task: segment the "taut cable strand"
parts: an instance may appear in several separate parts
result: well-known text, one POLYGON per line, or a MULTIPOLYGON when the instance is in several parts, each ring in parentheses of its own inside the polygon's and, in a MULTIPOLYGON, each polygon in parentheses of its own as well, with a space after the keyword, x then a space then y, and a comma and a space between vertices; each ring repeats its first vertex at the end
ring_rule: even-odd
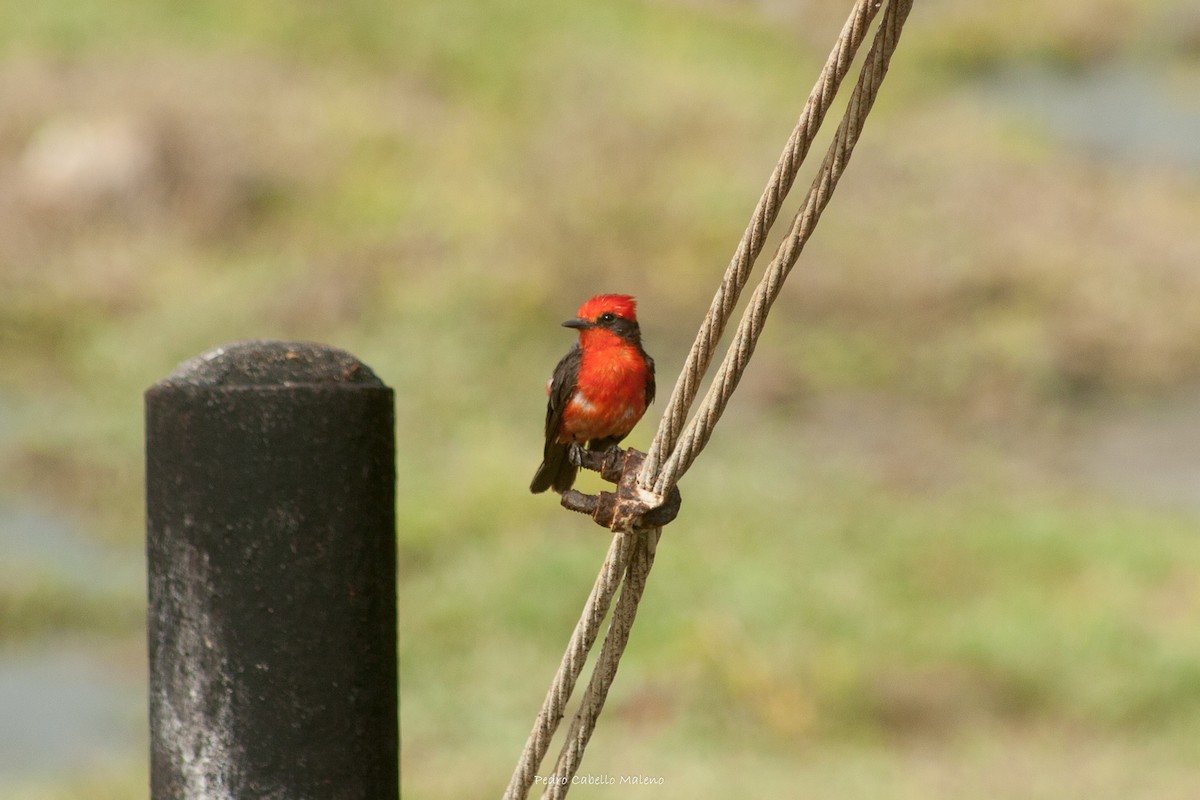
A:
POLYGON ((709 367, 717 344, 731 316, 752 268, 816 134, 881 4, 878 0, 857 0, 805 103, 797 123, 757 204, 704 319, 669 400, 639 476, 639 482, 645 489, 656 481, 662 462, 673 450, 703 376, 709 367))
POLYGON ((671 489, 703 449, 746 367, 765 324, 767 315, 787 276, 816 225, 850 159, 851 154, 887 71, 904 23, 912 6, 912 0, 893 0, 888 5, 843 118, 804 203, 752 297, 718 371, 697 412, 681 434, 676 447, 653 481, 653 491, 662 496, 671 489))
POLYGON ((565 712, 565 708, 619 584, 628 567, 634 544, 634 536, 618 533, 614 537, 592 590, 570 640, 504 795, 504 800, 525 800, 554 734, 565 712))
POLYGON ((553 774, 542 796, 542 800, 560 800, 565 797, 579 766, 604 704, 609 689, 614 679, 630 633, 653 560, 662 528, 636 532, 637 540, 613 615, 591 678, 580 705, 569 728, 553 774))

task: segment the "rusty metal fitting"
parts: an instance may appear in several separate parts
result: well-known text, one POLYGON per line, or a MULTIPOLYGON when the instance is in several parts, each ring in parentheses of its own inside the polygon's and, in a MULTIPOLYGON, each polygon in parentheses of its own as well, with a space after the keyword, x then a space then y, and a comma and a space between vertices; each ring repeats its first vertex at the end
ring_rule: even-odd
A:
POLYGON ((636 480, 646 454, 632 448, 624 450, 614 446, 604 451, 579 450, 572 454, 580 467, 598 472, 604 480, 616 484, 617 492, 601 492, 597 495, 588 495, 573 489, 562 493, 561 505, 568 509, 591 516, 599 525, 613 531, 631 531, 663 526, 675 519, 681 507, 681 495, 677 487, 673 487, 668 496, 663 498, 641 489, 636 480))

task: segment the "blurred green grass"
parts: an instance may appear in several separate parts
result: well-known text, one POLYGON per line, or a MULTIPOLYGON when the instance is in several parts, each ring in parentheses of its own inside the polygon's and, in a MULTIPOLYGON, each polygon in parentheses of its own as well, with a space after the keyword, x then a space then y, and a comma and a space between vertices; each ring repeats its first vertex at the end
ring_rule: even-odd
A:
MULTIPOLYGON (((717 2, 516 3, 484 2, 166 4, 85 2, 0 5, 0 170, 11 188, 0 200, 0 388, 13 421, 0 463, 7 487, 89 518, 88 533, 119 548, 141 539, 141 391, 186 358, 225 341, 251 337, 320 339, 352 350, 397 389, 404 796, 428 798, 494 795, 504 783, 600 561, 605 535, 524 489, 538 456, 543 380, 569 339, 556 324, 594 290, 635 292, 665 394, 743 225, 849 5, 826 0, 795 10, 717 2), (124 172, 58 178, 36 158, 41 146, 63 158, 97 140, 138 153, 124 172)), ((1197 70, 1183 6, 1163 1, 919 3, 849 173, 781 298, 751 370, 710 448, 684 481, 685 509, 662 543, 658 565, 585 771, 663 776, 667 796, 802 795, 852 797, 1190 797, 1200 786, 1194 750, 1200 693, 1200 548, 1194 511, 1152 507, 1074 482, 1045 467, 1039 443, 1099 403, 1187 389, 1200 379, 1198 180, 1159 164, 1091 158, 977 94, 974 82, 1029 64, 1070 73, 1119 58, 1197 70), (880 412, 872 422, 895 431, 898 452, 862 463, 831 458, 812 408, 865 393, 932 419, 938 435, 880 412), (996 442, 1031 441, 1032 457, 996 442)), ((129 597, 95 607, 51 584, 0 595, 5 641, 75 626, 125 634, 138 625, 129 597)), ((28 797, 136 796, 142 783, 118 774, 29 789, 28 797)), ((645 448, 650 419, 629 441, 645 448)))

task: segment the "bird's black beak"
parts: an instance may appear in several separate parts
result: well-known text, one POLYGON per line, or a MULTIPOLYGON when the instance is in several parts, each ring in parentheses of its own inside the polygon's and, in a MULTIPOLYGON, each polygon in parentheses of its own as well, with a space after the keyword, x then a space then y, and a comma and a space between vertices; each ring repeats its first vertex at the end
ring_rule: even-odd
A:
POLYGON ((582 330, 591 327, 590 323, 583 319, 575 318, 561 323, 563 327, 567 327, 582 330))

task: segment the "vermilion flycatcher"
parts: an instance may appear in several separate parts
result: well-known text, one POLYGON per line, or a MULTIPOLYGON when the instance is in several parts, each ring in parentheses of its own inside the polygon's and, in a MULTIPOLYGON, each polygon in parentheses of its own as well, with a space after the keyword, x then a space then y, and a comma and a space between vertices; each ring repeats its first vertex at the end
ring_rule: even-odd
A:
POLYGON ((579 340, 558 363, 547 386, 548 400, 545 424, 545 444, 543 461, 531 483, 531 492, 538 493, 550 488, 561 494, 573 485, 578 470, 568 457, 571 447, 585 446, 597 451, 616 446, 636 425, 655 396, 655 372, 653 360, 642 347, 634 297, 626 295, 602 294, 591 298, 580 307, 575 318, 561 324, 579 330, 579 340))

